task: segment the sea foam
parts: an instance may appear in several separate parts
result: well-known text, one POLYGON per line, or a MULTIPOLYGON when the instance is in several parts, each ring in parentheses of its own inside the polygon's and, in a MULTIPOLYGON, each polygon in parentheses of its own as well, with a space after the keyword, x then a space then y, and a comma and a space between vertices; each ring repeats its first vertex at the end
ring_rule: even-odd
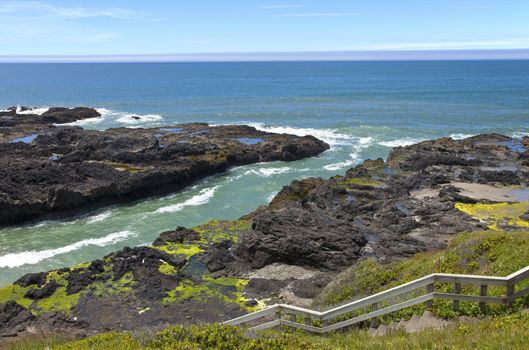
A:
POLYGON ((394 147, 401 147, 408 146, 424 141, 424 139, 423 139, 403 138, 405 139, 399 139, 391 141, 384 141, 377 143, 380 145, 393 148, 394 147))
POLYGON ((164 213, 177 212, 182 210, 186 207, 191 206, 197 206, 205 204, 209 202, 209 201, 214 195, 216 191, 219 186, 214 187, 201 190, 198 194, 181 203, 179 203, 159 208, 154 213, 164 213))
POLYGON ((268 177, 289 172, 293 170, 291 167, 280 167, 278 168, 261 168, 256 170, 252 169, 245 172, 244 175, 249 175, 253 174, 262 177, 268 177))
POLYGON ((100 214, 90 217, 86 222, 87 224, 91 224, 103 221, 108 218, 112 215, 111 211, 107 211, 100 214))
POLYGON ((84 126, 97 124, 107 120, 110 120, 114 122, 124 124, 129 127, 139 127, 146 123, 151 123, 163 120, 163 116, 156 114, 146 114, 146 115, 117 111, 105 108, 96 108, 97 112, 101 115, 100 117, 90 118, 79 120, 69 123, 60 124, 58 125, 73 126, 84 126))
POLYGON ((16 114, 23 115, 32 114, 41 115, 48 111, 49 109, 49 107, 37 108, 31 109, 24 111, 22 111, 22 109, 20 105, 18 105, 16 109, 16 114))
POLYGON ((100 238, 93 238, 80 241, 74 243, 63 247, 38 251, 26 251, 18 253, 11 253, 6 255, 0 256, 0 267, 6 267, 11 268, 29 264, 36 264, 43 260, 51 258, 58 255, 72 252, 86 246, 97 246, 102 247, 116 243, 134 234, 133 232, 126 230, 124 231, 116 232, 100 238))
POLYGON ((290 134, 298 136, 306 136, 311 135, 326 142, 327 143, 332 146, 335 145, 339 145, 350 144, 354 137, 350 135, 340 133, 333 129, 300 128, 287 126, 270 126, 263 123, 248 123, 247 125, 254 127, 258 130, 273 133, 286 134, 290 134))

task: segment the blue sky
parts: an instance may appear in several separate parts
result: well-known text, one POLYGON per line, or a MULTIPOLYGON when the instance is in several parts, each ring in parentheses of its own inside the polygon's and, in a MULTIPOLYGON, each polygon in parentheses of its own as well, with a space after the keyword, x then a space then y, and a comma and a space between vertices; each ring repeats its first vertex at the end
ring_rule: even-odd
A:
POLYGON ((246 0, 115 0, 48 0, 0 0, 0 56, 63 55, 124 55, 238 52, 341 51, 358 50, 448 50, 471 49, 512 49, 529 48, 529 0, 306 0, 246 0))

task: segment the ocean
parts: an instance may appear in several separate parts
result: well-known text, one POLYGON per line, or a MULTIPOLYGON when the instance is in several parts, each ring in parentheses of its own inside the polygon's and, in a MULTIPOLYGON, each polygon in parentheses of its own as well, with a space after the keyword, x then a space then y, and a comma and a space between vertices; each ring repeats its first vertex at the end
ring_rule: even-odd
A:
POLYGON ((368 158, 385 158, 392 147, 408 145, 423 140, 447 136, 457 138, 492 132, 518 137, 529 134, 529 61, 424 61, 420 62, 300 62, 88 64, 0 64, 0 109, 15 105, 37 107, 44 111, 50 106, 88 106, 98 108, 103 117, 74 123, 88 129, 104 129, 114 127, 151 127, 197 121, 215 124, 248 124, 267 131, 316 136, 330 144, 331 149, 317 157, 294 162, 278 162, 237 167, 225 173, 201 181, 179 193, 106 208, 72 219, 0 229, 0 286, 12 282, 25 273, 64 267, 92 260, 124 247, 150 244, 162 232, 180 226, 194 226, 212 219, 235 219, 269 202, 278 191, 293 180, 313 176, 328 177, 338 174, 368 158))

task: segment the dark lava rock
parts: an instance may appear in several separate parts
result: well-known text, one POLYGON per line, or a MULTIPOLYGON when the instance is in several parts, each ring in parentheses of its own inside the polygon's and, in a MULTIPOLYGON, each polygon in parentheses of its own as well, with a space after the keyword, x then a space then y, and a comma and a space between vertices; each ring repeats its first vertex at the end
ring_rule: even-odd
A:
POLYGON ((57 289, 58 288, 63 286, 55 281, 51 281, 47 283, 41 288, 30 289, 24 296, 25 297, 34 300, 38 300, 51 296, 57 289))
POLYGON ((195 241, 200 239, 199 233, 193 230, 183 227, 178 227, 172 231, 167 231, 160 234, 158 238, 154 241, 153 246, 162 246, 169 242, 178 243, 182 243, 185 241, 195 241))
POLYGON ((197 180, 226 170, 231 166, 270 161, 291 161, 319 154, 329 148, 327 144, 311 136, 297 137, 291 135, 267 133, 248 126, 211 126, 199 123, 179 125, 172 127, 145 129, 115 128, 103 131, 87 130, 77 127, 54 125, 81 119, 99 117, 99 112, 89 108, 52 108, 42 115, 2 113, 0 117, 0 191, 0 226, 49 217, 53 218, 75 214, 84 208, 93 208, 177 191, 197 180), (248 144, 237 140, 258 137, 262 142, 248 144))
POLYGON ((87 268, 83 268, 70 271, 65 278, 68 282, 66 290, 67 294, 69 295, 77 293, 89 286, 95 282, 103 282, 108 280, 111 277, 102 273, 106 270, 104 269, 105 262, 102 260, 95 260, 87 268))
POLYGON ((216 272, 225 268, 231 262, 235 261, 235 258, 233 254, 230 250, 232 245, 232 241, 227 239, 213 244, 208 248, 204 258, 207 267, 210 272, 216 272))
POLYGON ((322 292, 325 286, 330 283, 332 279, 328 276, 324 275, 320 275, 307 279, 297 280, 292 283, 292 290, 296 296, 303 298, 313 298, 322 292))
POLYGON ((23 330, 32 322, 37 318, 32 314, 32 313, 22 306, 13 301, 9 301, 4 304, 0 304, 0 337, 7 336, 16 336, 19 329, 23 330))
MULTIPOLYGON (((443 248, 451 237, 461 232, 487 229, 487 225, 456 209, 455 203, 490 202, 471 195, 457 184, 492 184, 496 186, 528 185, 529 173, 523 165, 525 153, 511 138, 499 135, 480 135, 462 140, 440 139, 394 149, 386 160, 369 160, 347 171, 344 176, 335 176, 329 179, 311 178, 295 181, 284 187, 270 203, 243 217, 252 227, 237 233, 237 239, 200 243, 201 252, 191 256, 171 255, 162 250, 167 243, 196 243, 202 237, 195 231, 181 227, 161 234, 153 247, 125 248, 82 268, 64 270, 68 293, 82 292, 78 303, 71 312, 91 330, 128 330, 177 323, 219 322, 244 313, 238 303, 225 301, 237 288, 224 280, 216 284, 215 277, 244 277, 269 264, 277 263, 281 276, 266 276, 267 268, 252 276, 267 277, 250 279, 242 292, 252 306, 256 300, 265 299, 275 301, 314 298, 336 274, 366 257, 384 263, 405 259, 419 252, 443 248), (93 282, 110 280, 117 281, 126 275, 132 276, 131 283, 125 282, 127 292, 102 295, 91 292, 93 282), (307 277, 297 275, 309 271, 307 277), (282 269, 286 264, 297 266, 282 269)), ((126 194, 132 188, 139 192, 147 191, 150 185, 181 183, 197 178, 198 174, 224 169, 229 164, 289 158, 288 154, 303 154, 317 144, 315 140, 262 134, 249 127, 212 128, 204 124, 193 124, 166 131, 162 138, 166 148, 160 151, 158 140, 149 130, 109 131, 103 136, 84 137, 86 132, 75 128, 40 136, 30 146, 21 144, 15 150, 23 156, 27 151, 47 153, 39 149, 40 145, 65 141, 71 152, 56 162, 41 161, 36 169, 29 161, 24 163, 27 174, 12 172, 18 183, 30 184, 40 174, 50 203, 57 202, 59 206, 76 206, 77 192, 99 198, 118 193, 126 194), (234 140, 243 135, 262 138, 256 149, 234 140), (57 200, 57 188, 72 190, 72 199, 57 200), (61 164, 73 170, 56 173, 55 164, 61 164), (84 182, 86 176, 96 180, 93 188, 84 182), (178 145, 181 136, 188 139, 187 144, 178 145), (289 142, 302 142, 295 147, 288 146, 289 142), (84 183, 77 188, 71 183, 84 183), (107 181, 102 188, 101 178, 107 181), (145 170, 150 165, 156 170, 145 170)), ((45 288, 46 274, 28 274, 16 282, 21 285, 45 288)), ((66 320, 58 321, 62 327, 87 333, 83 326, 66 320)), ((18 193, 18 188, 1 185, 0 191, 18 193)), ((9 213, 15 209, 0 201, 0 209, 9 213)), ((28 210, 39 210, 38 205, 20 204, 28 210)), ((529 219, 528 212, 520 218, 529 219)))
POLYGON ((46 279, 48 274, 47 272, 40 272, 38 273, 29 273, 21 277, 21 278, 14 282, 14 284, 20 285, 22 287, 28 287, 34 285, 38 285, 36 286, 41 287, 46 283, 46 279))
POLYGON ((176 270, 180 270, 187 262, 185 256, 173 256, 154 248, 146 247, 140 247, 130 248, 126 247, 122 250, 111 254, 104 258, 111 260, 113 267, 113 280, 118 280, 128 272, 132 272, 136 284, 135 289, 139 298, 150 301, 161 300, 166 296, 167 292, 175 288, 178 284, 181 278, 177 275, 166 275, 158 271, 161 264, 165 262, 173 266, 176 270))

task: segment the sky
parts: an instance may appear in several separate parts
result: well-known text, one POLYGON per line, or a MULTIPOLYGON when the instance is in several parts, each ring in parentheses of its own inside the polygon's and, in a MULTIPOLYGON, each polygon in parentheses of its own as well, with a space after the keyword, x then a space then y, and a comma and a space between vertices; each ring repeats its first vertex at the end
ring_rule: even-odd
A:
POLYGON ((240 53, 266 53, 356 51, 371 52, 386 51, 399 52, 403 51, 414 52, 437 50, 500 50, 529 49, 529 0, 245 0, 68 0, 0 0, 0 56, 15 56, 158 55, 240 53))

